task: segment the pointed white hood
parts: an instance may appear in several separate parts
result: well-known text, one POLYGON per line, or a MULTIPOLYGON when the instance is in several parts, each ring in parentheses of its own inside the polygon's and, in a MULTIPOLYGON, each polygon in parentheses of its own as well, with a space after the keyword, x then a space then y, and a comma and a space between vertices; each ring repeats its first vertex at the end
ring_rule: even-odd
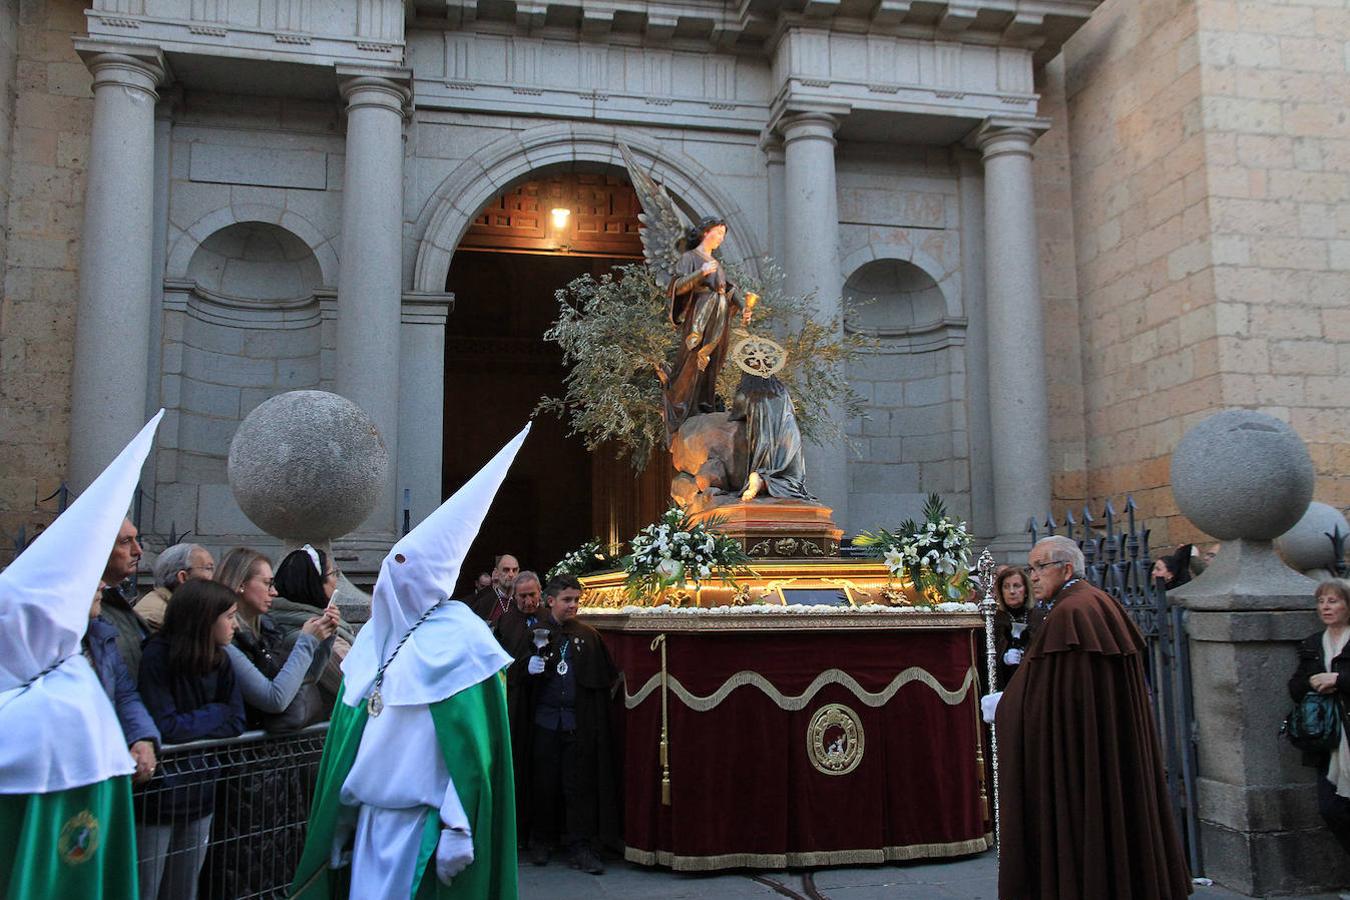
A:
POLYGON ((79 498, 0 574, 0 735, 0 794, 50 792, 94 783, 135 770, 116 713, 79 646, 88 627, 90 608, 163 414, 162 409, 79 498))
MULTIPOLYGON (((345 702, 354 707, 369 696, 377 671, 426 611, 451 595, 465 557, 508 470, 530 430, 528 423, 492 460, 446 502, 394 545, 382 564, 372 596, 371 620, 361 629, 343 665, 345 702)), ((512 662, 483 622, 463 603, 447 603, 412 634, 386 672, 380 692, 385 705, 414 705, 436 702, 478 682, 512 662)))

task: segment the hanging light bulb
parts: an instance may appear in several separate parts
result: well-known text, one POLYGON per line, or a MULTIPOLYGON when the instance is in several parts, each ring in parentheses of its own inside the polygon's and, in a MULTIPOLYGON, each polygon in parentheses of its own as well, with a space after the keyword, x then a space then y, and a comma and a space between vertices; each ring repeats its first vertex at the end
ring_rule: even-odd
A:
POLYGON ((571 213, 570 209, 561 207, 551 209, 551 218, 554 229, 560 231, 564 230, 567 226, 571 213))

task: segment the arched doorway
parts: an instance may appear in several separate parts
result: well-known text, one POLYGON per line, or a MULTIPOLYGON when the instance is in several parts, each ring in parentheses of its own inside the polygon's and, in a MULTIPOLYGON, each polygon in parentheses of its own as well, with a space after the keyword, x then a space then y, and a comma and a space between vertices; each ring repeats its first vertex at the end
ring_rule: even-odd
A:
MULTIPOLYGON (((445 425, 442 485, 449 496, 522 425, 543 395, 560 396, 566 374, 559 348, 542 337, 556 318, 555 292, 583 274, 599 277, 616 265, 641 260, 637 198, 620 170, 579 163, 539 171, 495 197, 470 225, 451 261, 445 289, 455 295, 455 307, 447 322, 445 369, 445 425)), ((594 536, 607 543, 623 540, 665 508, 670 472, 663 455, 640 476, 604 448, 593 454, 555 416, 540 416, 498 496, 461 573, 461 593, 479 572, 490 568, 494 554, 509 551, 542 576, 565 553, 594 536)))

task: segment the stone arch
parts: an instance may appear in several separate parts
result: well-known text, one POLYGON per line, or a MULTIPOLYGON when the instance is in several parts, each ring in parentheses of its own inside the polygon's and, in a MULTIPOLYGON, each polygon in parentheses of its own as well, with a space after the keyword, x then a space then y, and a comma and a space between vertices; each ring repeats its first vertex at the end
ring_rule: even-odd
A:
POLYGON ((849 254, 840 262, 845 284, 863 267, 871 262, 890 259, 910 263, 932 278, 942 293, 948 319, 955 319, 965 315, 961 294, 959 270, 950 270, 922 249, 908 243, 872 241, 849 254))
POLYGON ((322 275, 322 287, 335 288, 338 282, 338 256, 333 239, 327 237, 309 220, 290 210, 267 204, 253 203, 221 207, 200 217, 171 244, 166 261, 165 278, 177 280, 188 278, 190 265, 202 243, 215 234, 233 225, 256 222, 275 226, 292 234, 307 246, 313 254, 322 275))
POLYGON ((640 162, 677 198, 705 214, 715 211, 729 223, 728 258, 741 259, 758 274, 762 254, 744 211, 715 185, 716 177, 689 156, 661 147, 657 142, 632 130, 568 124, 550 124, 507 135, 476 151, 441 182, 424 207, 416 228, 420 238, 414 269, 413 290, 438 294, 444 290, 454 251, 475 216, 494 197, 542 167, 571 162, 595 162, 623 168, 618 141, 626 143, 640 162))

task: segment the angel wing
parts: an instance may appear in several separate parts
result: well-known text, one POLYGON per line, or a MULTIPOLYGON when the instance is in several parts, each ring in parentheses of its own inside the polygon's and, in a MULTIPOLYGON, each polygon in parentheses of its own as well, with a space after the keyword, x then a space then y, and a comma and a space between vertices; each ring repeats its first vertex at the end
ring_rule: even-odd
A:
POLYGON ((674 274, 676 265, 681 255, 681 242, 688 226, 664 188, 656 182, 641 168, 632 152, 622 141, 618 143, 632 184, 643 209, 638 218, 643 227, 640 231, 646 262, 656 275, 659 283, 667 283, 674 274))

